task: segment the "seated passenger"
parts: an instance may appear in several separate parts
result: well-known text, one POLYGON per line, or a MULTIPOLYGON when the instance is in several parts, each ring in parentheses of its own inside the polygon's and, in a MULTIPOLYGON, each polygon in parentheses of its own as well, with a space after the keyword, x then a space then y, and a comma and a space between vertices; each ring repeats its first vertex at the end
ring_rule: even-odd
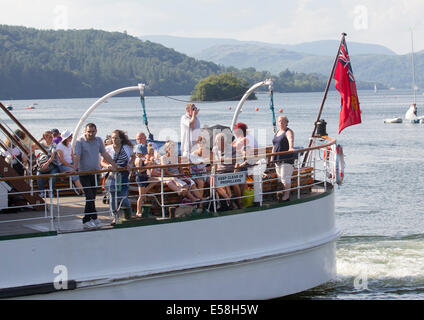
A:
MULTIPOLYGON (((53 141, 53 135, 51 131, 45 131, 41 139, 39 140, 42 147, 46 150, 48 154, 40 154, 37 159, 37 175, 54 174, 58 173, 59 169, 56 154, 56 145, 53 141), (45 142, 41 142, 43 139, 45 142)), ((46 179, 37 179, 37 185, 39 190, 41 191, 45 190, 45 185, 46 179)), ((52 178, 52 187, 53 189, 56 181, 56 178, 52 178)))
MULTIPOLYGON (((73 164, 73 152, 71 143, 73 136, 69 130, 65 130, 61 135, 62 139, 60 143, 56 146, 59 168, 60 173, 67 172, 76 172, 76 168, 73 164)), ((79 175, 74 175, 70 177, 77 188, 75 192, 79 195, 83 195, 83 188, 79 179, 79 175)))
MULTIPOLYGON (((147 154, 145 158, 145 165, 148 166, 160 165, 161 164, 160 160, 157 156, 157 152, 156 151, 151 143, 148 143, 147 148, 147 154)), ((149 169, 147 172, 150 178, 151 177, 159 177, 161 176, 161 172, 160 168, 155 168, 153 169, 149 169)), ((144 152, 143 150, 140 151, 144 152)))
POLYGON ((234 127, 234 131, 235 139, 233 142, 233 146, 237 149, 241 149, 241 147, 246 146, 250 147, 252 150, 258 148, 258 144, 254 136, 251 135, 246 132, 248 128, 246 124, 239 122, 234 127))
MULTIPOLYGON (((236 149, 230 145, 232 143, 226 143, 226 137, 223 133, 219 133, 215 138, 215 145, 212 150, 213 152, 213 158, 216 163, 216 174, 223 173, 234 172, 235 166, 232 159, 236 157, 236 149)), ((234 185, 230 186, 219 187, 215 189, 221 197, 225 200, 223 204, 228 207, 232 207, 234 209, 243 208, 241 200, 241 191, 239 185, 234 185), (236 197, 236 201, 231 203, 230 199, 232 197, 231 186, 236 197)))
POLYGON ((160 182, 152 182, 147 173, 147 169, 142 169, 146 166, 145 161, 145 155, 143 154, 144 150, 142 149, 141 145, 137 145, 134 152, 136 156, 135 161, 135 168, 138 168, 135 172, 136 178, 136 182, 138 186, 138 192, 139 194, 137 202, 137 208, 136 217, 142 217, 142 208, 145 195, 150 189, 160 182))
MULTIPOLYGON (((19 176, 23 176, 25 173, 26 166, 28 162, 28 160, 26 156, 18 146, 13 146, 9 139, 5 137, 4 143, 7 148, 3 153, 3 155, 5 158, 6 162, 8 162, 13 168, 19 176)), ((24 136, 19 137, 19 136, 15 131, 15 136, 17 140, 21 139, 22 140, 25 136, 23 132, 19 130, 23 135, 24 136)))
MULTIPOLYGON (((177 192, 178 195, 182 195, 183 197, 187 197, 190 201, 195 202, 200 200, 200 197, 194 193, 197 191, 191 189, 196 185, 193 180, 181 177, 180 169, 176 166, 164 168, 164 176, 166 176, 164 183, 173 191, 177 192)), ((161 165, 178 164, 178 157, 176 153, 175 146, 174 142, 168 141, 165 145, 165 154, 161 158, 161 165)))
POLYGON ((209 151, 206 145, 205 138, 200 135, 196 143, 193 147, 194 151, 190 154, 190 160, 193 164, 190 168, 191 175, 194 180, 196 184, 199 196, 203 199, 204 189, 206 183, 210 184, 210 178, 207 171, 206 167, 206 163, 209 163, 209 151))
POLYGON ((146 155, 147 153, 147 148, 149 145, 153 147, 155 151, 155 154, 158 158, 158 152, 157 154, 158 148, 156 144, 151 142, 147 143, 147 138, 144 132, 138 132, 136 136, 136 141, 137 143, 135 147, 134 148, 134 153, 136 148, 140 145, 141 147, 142 154, 146 155))

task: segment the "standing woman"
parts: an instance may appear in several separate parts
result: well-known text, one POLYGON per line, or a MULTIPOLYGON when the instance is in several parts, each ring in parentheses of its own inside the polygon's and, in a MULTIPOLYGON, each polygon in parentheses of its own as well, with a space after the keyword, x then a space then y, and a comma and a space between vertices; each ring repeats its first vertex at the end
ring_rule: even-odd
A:
MULTIPOLYGON (((293 151, 294 141, 294 134, 292 130, 288 128, 288 118, 285 116, 280 116, 278 119, 279 131, 275 135, 273 139, 273 148, 272 153, 287 151, 293 151)), ((275 161, 276 172, 281 181, 283 185, 283 190, 291 189, 291 177, 294 169, 293 165, 294 163, 293 154, 288 154, 286 155, 280 155, 272 156, 271 160, 275 161)), ((282 197, 281 201, 289 201, 290 191, 285 191, 282 197)), ((277 193, 277 198, 279 201, 279 195, 282 193, 277 193)))
MULTIPOLYGON (((134 163, 133 145, 124 131, 120 130, 114 130, 111 136, 112 144, 106 147, 107 152, 112 158, 118 167, 119 168, 126 168, 128 169, 132 167, 134 163)), ((128 187, 129 175, 129 171, 121 171, 115 174, 116 177, 121 177, 120 187, 117 180, 110 180, 110 185, 109 185, 111 196, 111 206, 113 211, 115 211, 115 181, 118 189, 116 193, 118 199, 117 200, 118 205, 122 199, 122 207, 132 209, 128 197, 129 185, 128 187)), ((109 164, 102 160, 102 165, 109 168, 109 164)))

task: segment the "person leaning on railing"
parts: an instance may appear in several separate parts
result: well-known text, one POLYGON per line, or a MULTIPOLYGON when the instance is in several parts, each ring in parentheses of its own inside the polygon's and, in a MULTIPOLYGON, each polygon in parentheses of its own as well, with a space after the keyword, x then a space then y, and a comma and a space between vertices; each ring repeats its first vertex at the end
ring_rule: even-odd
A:
MULTIPOLYGON (((283 187, 284 193, 280 199, 281 193, 279 192, 276 196, 277 200, 285 201, 289 201, 290 193, 291 192, 286 190, 291 188, 291 180, 292 174, 294 170, 294 154, 289 154, 285 155, 277 155, 271 157, 271 161, 275 161, 276 172, 281 181, 283 187)), ((278 119, 279 131, 275 135, 272 141, 273 145, 272 153, 287 151, 294 151, 294 134, 292 130, 287 127, 289 122, 287 116, 280 116, 278 119)))
MULTIPOLYGON (((116 170, 117 166, 111 157, 106 151, 103 141, 100 137, 96 137, 97 131, 96 124, 90 123, 86 125, 83 136, 77 140, 74 152, 74 164, 81 172, 98 171, 100 168, 100 155, 110 164, 112 170, 116 170)), ((97 189, 95 174, 87 174, 83 175, 80 175, 80 181, 83 186, 86 199, 85 202, 84 216, 82 220, 84 227, 90 229, 100 227, 101 223, 98 219, 95 204, 97 189)))
MULTIPOLYGON (((133 145, 124 131, 120 130, 114 130, 111 135, 112 145, 110 145, 105 148, 107 152, 119 168, 125 168, 129 169, 133 167, 135 157, 133 153, 133 145)), ((113 213, 117 210, 116 201, 118 205, 122 200, 122 209, 131 212, 131 205, 128 198, 129 186, 128 184, 129 180, 129 171, 120 171, 113 174, 109 174, 106 184, 111 196, 110 202, 113 213)), ((111 165, 106 161, 102 159, 101 163, 103 167, 110 168, 111 165)), ((115 223, 116 221, 116 215, 115 217, 115 223)))

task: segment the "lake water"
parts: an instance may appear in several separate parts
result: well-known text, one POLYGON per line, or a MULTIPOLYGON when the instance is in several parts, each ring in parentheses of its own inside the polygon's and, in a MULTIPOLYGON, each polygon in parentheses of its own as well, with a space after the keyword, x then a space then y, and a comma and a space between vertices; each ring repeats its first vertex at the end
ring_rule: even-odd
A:
MULTIPOLYGON (((423 186, 424 124, 384 124, 383 119, 398 116, 403 117, 413 99, 409 91, 359 91, 363 124, 348 127, 338 136, 338 114, 340 99, 338 92, 330 92, 321 118, 326 120, 328 134, 337 139, 344 149, 346 165, 344 185, 336 190, 337 223, 344 234, 337 243, 337 279, 325 285, 295 296, 295 298, 318 299, 424 299, 424 190, 423 186)), ((74 130, 81 116, 96 99, 61 99, 57 100, 39 100, 1 101, 5 104, 11 103, 14 108, 13 113, 38 139, 44 130, 54 128, 74 130), (29 110, 24 107, 35 103, 35 109, 29 110)), ((115 97, 96 109, 87 120, 98 125, 98 135, 104 137, 114 129, 124 129, 133 139, 139 130, 146 131, 142 119, 142 110, 139 98, 123 98, 115 97)), ((323 93, 293 93, 289 94, 275 94, 274 100, 277 116, 281 107, 290 120, 289 127, 295 131, 295 146, 307 146, 322 98, 323 93)), ((150 129, 157 139, 173 138, 178 140, 180 116, 185 112, 185 101, 189 96, 173 97, 181 101, 160 97, 146 97, 146 106, 150 129)), ((247 124, 256 133, 267 133, 259 143, 271 144, 272 136, 272 119, 269 107, 269 97, 265 94, 258 94, 258 100, 246 102, 239 120, 247 124)), ((221 102, 217 103, 196 103, 200 110, 199 116, 202 126, 220 124, 230 126, 237 102, 221 102)), ((424 97, 420 93, 417 97, 418 115, 424 115, 424 97)), ((5 121, 14 129, 10 121, 5 121)))

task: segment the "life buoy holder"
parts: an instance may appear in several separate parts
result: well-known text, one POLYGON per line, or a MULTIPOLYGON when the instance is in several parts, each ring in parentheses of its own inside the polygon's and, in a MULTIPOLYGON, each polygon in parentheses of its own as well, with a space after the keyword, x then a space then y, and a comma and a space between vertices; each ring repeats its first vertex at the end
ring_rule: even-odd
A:
POLYGON ((344 176, 344 165, 345 167, 344 158, 343 149, 341 145, 337 145, 336 148, 335 168, 336 183, 340 186, 343 182, 344 176))

